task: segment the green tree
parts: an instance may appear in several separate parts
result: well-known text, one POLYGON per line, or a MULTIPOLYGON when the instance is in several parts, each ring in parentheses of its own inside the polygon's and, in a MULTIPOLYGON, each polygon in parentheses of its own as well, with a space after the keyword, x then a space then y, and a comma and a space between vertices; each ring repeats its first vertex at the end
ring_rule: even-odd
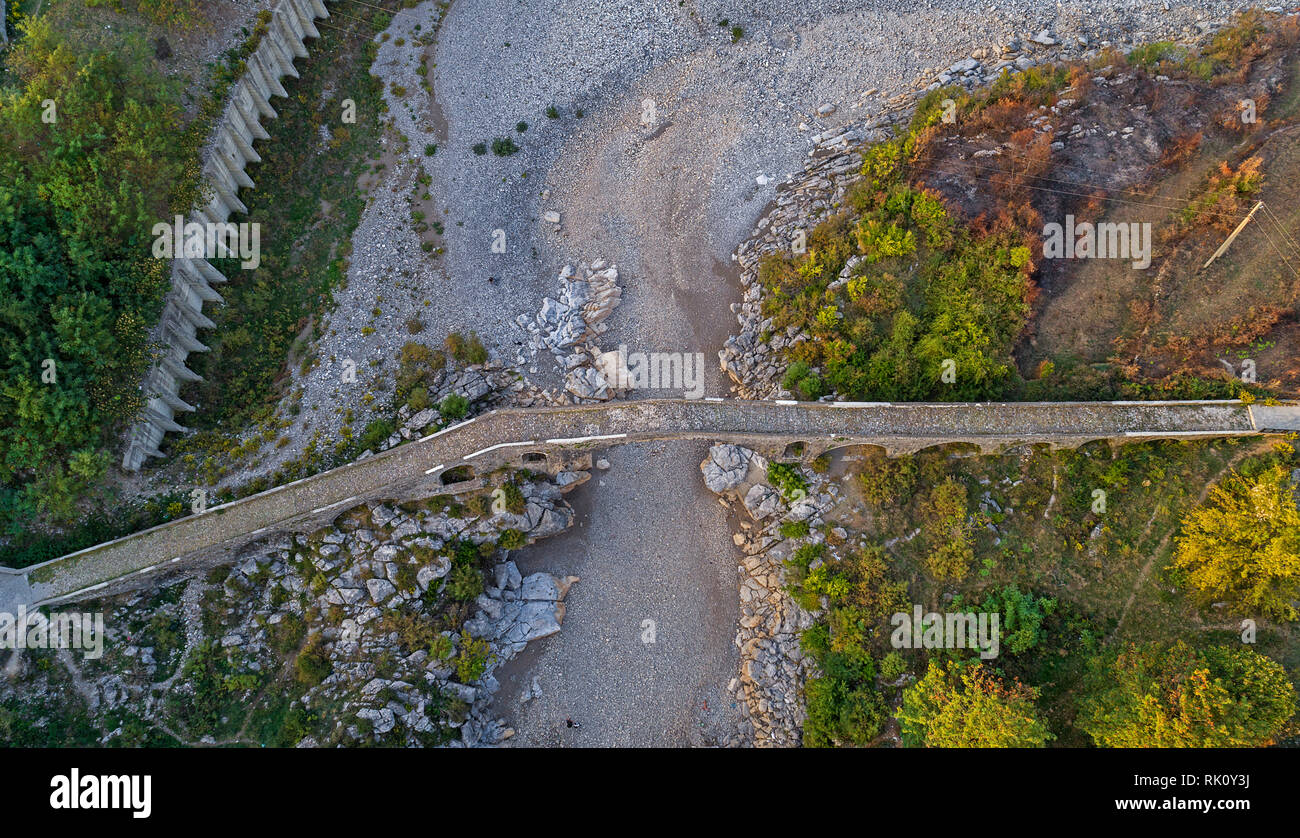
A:
POLYGON ((1287 469, 1277 464, 1250 478, 1234 471, 1210 492, 1206 504, 1188 513, 1183 520, 1172 568, 1183 573, 1195 599, 1204 604, 1226 600, 1236 613, 1261 614, 1275 620, 1294 621, 1298 615, 1294 602, 1300 598, 1300 512, 1297 508, 1294 488, 1287 469))
POLYGON ((1091 659, 1081 698, 1076 725, 1102 747, 1249 747, 1269 744, 1295 712, 1296 692, 1282 666, 1246 647, 1214 647, 1197 651, 1181 641, 1170 644, 1135 645, 1091 659))
POLYGON ((897 714, 905 746, 937 747, 1040 747, 1055 737, 1038 717, 1035 703, 1039 691, 1015 681, 1005 681, 985 664, 932 660, 924 678, 904 690, 902 706, 897 714))

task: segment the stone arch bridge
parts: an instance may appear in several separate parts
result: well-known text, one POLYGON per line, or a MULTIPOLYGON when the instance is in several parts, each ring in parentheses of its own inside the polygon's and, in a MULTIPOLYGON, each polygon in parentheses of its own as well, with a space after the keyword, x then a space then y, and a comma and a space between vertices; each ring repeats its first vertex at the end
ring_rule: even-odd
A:
POLYGON ((1028 444, 1070 448, 1101 439, 1114 443, 1159 439, 1195 439, 1300 431, 1300 406, 1246 404, 1236 401, 1009 403, 821 403, 708 399, 700 400, 641 400, 545 409, 510 409, 493 411, 356 462, 22 570, 0 568, 0 611, 14 611, 18 605, 49 604, 155 584, 159 578, 226 560, 251 542, 275 536, 317 530, 354 505, 377 500, 401 501, 475 488, 483 476, 506 465, 553 472, 579 461, 589 461, 591 451, 617 444, 664 439, 693 439, 739 443, 772 458, 812 459, 833 448, 872 444, 895 456, 949 443, 970 443, 989 454, 1028 444))

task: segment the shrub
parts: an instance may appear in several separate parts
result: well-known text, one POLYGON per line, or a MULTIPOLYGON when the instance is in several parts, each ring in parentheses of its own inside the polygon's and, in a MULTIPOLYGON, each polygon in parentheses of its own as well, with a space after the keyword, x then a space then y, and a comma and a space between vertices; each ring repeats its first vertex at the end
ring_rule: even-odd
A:
POLYGON ((513 140, 509 137, 496 138, 492 143, 492 150, 494 155, 501 157, 511 156, 520 149, 513 140))
POLYGON ((462 630, 455 666, 458 680, 463 683, 472 683, 482 677, 490 660, 495 657, 485 639, 473 639, 467 632, 462 630))
POLYGON ((880 456, 865 459, 862 464, 858 476, 864 497, 871 503, 878 506, 895 506, 911 497, 916 483, 918 470, 915 460, 910 457, 892 458, 880 456))
POLYGON ((545 114, 548 119, 558 119, 560 115, 558 109, 553 105, 547 107, 545 114))
POLYGON ((931 574, 935 579, 960 581, 964 578, 974 560, 973 539, 967 513, 967 486, 949 476, 932 489, 923 509, 923 514, 931 527, 933 538, 940 542, 929 552, 926 562, 931 574))
POLYGON ((444 420, 451 421, 456 421, 464 418, 468 411, 469 403, 466 398, 453 392, 445 397, 439 407, 439 411, 444 420))
POLYGON ((519 529, 509 528, 502 531, 497 541, 497 546, 504 550, 514 550, 521 549, 527 545, 527 537, 519 529))
POLYGON ((358 442, 360 450, 374 450, 389 437, 394 433, 393 423, 387 419, 380 418, 374 420, 367 424, 358 442))
POLYGON ((791 539, 802 538, 807 537, 810 533, 811 529, 807 520, 801 521, 790 521, 782 523, 779 528, 780 535, 784 538, 791 539))
POLYGON ((788 502, 798 501, 807 495, 807 484, 796 465, 772 462, 768 465, 767 474, 768 483, 779 490, 783 498, 788 502))
POLYGON ((481 572, 474 564, 456 563, 451 571, 447 588, 448 595, 455 600, 465 602, 472 601, 484 591, 484 582, 481 572))
POLYGON ((475 333, 471 333, 468 337, 459 332, 451 332, 445 340, 444 347, 449 354, 458 361, 468 364, 481 364, 487 361, 488 355, 486 350, 481 341, 475 333))
POLYGON ((485 142, 475 143, 471 148, 472 152, 476 155, 481 156, 487 154, 487 146, 485 142))
POLYGON ((908 670, 908 666, 902 655, 896 650, 892 650, 881 659, 879 669, 880 680, 885 683, 893 683, 903 676, 908 670))
POLYGON ((324 637, 320 634, 315 634, 309 640, 298 656, 295 663, 295 674, 298 681, 309 687, 317 686, 325 680, 332 672, 332 665, 324 645, 324 637))
POLYGON ((526 499, 518 486, 512 482, 507 482, 501 487, 502 493, 501 497, 504 501, 506 510, 512 514, 517 515, 523 514, 526 509, 526 499))
POLYGON ((528 127, 528 123, 524 121, 521 121, 516 124, 516 131, 521 134, 527 131, 528 127))

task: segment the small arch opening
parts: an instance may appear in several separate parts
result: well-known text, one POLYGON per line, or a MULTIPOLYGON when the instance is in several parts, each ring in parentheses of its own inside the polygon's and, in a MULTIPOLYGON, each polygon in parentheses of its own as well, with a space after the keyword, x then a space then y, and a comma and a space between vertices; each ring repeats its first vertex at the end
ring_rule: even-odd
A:
POLYGON ((467 465, 460 465, 442 472, 440 476, 441 484, 445 486, 463 482, 473 479, 475 475, 474 469, 467 465))

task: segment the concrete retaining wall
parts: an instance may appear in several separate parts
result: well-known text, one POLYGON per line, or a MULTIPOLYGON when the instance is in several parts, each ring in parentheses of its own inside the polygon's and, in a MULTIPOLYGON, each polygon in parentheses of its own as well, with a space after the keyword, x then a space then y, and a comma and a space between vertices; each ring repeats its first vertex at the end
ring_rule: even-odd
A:
MULTIPOLYGON (((278 116, 269 101, 274 96, 288 96, 280 81, 284 76, 299 77, 292 60, 308 55, 304 39, 320 37, 313 20, 330 16, 322 0, 282 0, 273 8, 271 21, 255 52, 246 59, 246 73, 229 89, 226 108, 216 122, 208 145, 203 153, 201 202, 184 221, 205 224, 226 222, 232 213, 248 211, 238 196, 239 189, 255 187, 244 170, 248 163, 262 160, 253 147, 254 141, 269 137, 259 122, 278 116)), ((199 329, 213 328, 213 322, 203 314, 203 303, 223 300, 213 287, 228 280, 205 259, 186 259, 175 253, 171 275, 172 286, 153 337, 163 348, 163 355, 144 379, 145 408, 128 435, 122 462, 123 469, 138 470, 147 457, 162 457, 159 447, 166 433, 185 430, 176 420, 176 413, 195 410, 178 396, 182 385, 201 378, 186 366, 189 353, 209 350, 196 336, 199 329)))

